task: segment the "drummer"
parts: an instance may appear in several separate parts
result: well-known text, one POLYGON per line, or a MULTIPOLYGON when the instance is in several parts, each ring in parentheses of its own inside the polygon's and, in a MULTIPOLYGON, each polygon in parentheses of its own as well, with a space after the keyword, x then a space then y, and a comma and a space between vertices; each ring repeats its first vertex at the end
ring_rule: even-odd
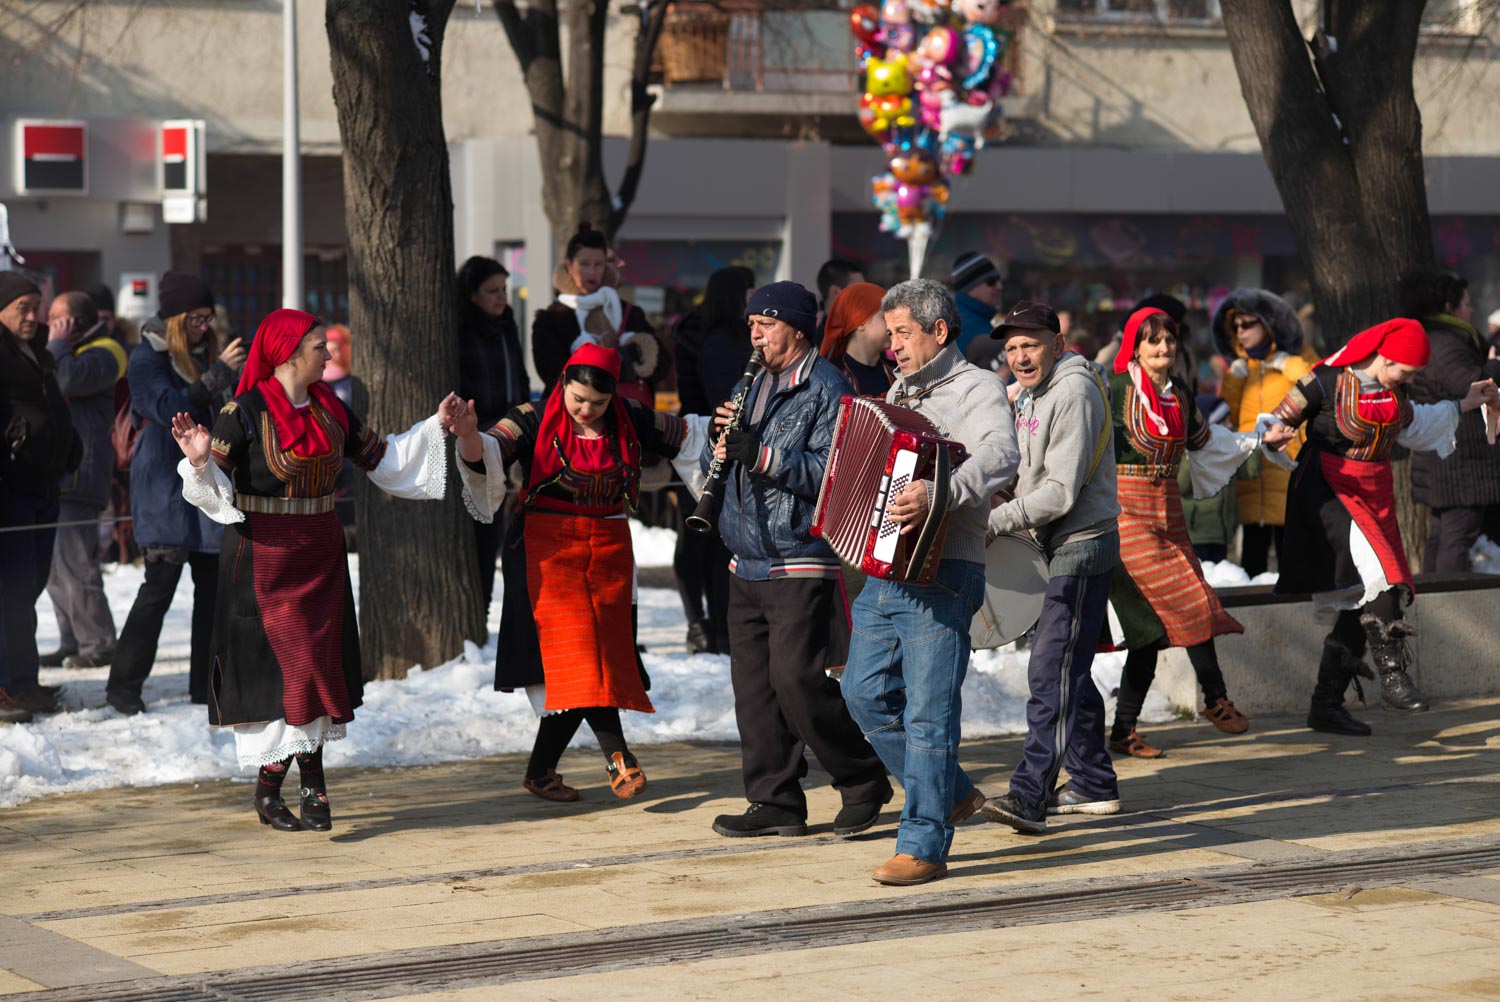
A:
MULTIPOLYGON (((920 412, 945 436, 964 445, 969 456, 950 478, 946 536, 935 576, 931 584, 871 579, 852 606, 853 629, 847 666, 841 680, 847 706, 892 775, 905 786, 905 802, 894 856, 875 870, 872 877, 882 884, 915 885, 944 876, 955 823, 973 814, 983 799, 956 761, 960 735, 961 688, 970 657, 969 627, 984 592, 984 532, 990 498, 1014 475, 1017 460, 1010 408, 1002 383, 966 361, 957 346, 960 316, 952 295, 939 282, 920 278, 899 284, 886 293, 881 305, 899 371, 885 401, 920 412)), ((919 529, 928 515, 934 484, 918 480, 896 494, 887 511, 905 534, 919 529)))
POLYGON ((1021 388, 1015 406, 1020 465, 1014 498, 994 508, 989 519, 990 535, 1031 531, 1048 559, 1050 576, 1028 663, 1027 733, 1021 759, 1006 794, 988 800, 981 809, 985 818, 1033 835, 1045 832, 1047 814, 1113 814, 1120 810, 1117 781, 1105 743, 1105 705, 1090 676, 1095 649, 1104 625, 1114 566, 1119 560, 1118 506, 1108 393, 1103 375, 1094 364, 1067 348, 1055 311, 1045 304, 1022 300, 1014 306, 990 335, 1002 343, 1005 359, 1021 388), (1070 781, 1054 790, 1062 766, 1067 768, 1070 781))

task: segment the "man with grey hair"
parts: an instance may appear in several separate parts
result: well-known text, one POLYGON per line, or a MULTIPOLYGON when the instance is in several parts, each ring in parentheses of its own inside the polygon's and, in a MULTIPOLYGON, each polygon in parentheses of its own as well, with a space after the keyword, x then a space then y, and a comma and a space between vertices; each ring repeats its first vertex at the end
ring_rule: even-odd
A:
MULTIPOLYGON (((875 881, 894 885, 917 885, 944 876, 955 824, 973 814, 985 800, 958 764, 962 684, 970 657, 969 627, 984 594, 985 533, 993 495, 1015 474, 1019 460, 1011 408, 1001 381, 964 360, 957 346, 958 311, 952 295, 936 281, 917 279, 893 286, 881 303, 899 372, 886 400, 922 413, 946 437, 964 444, 968 456, 950 477, 948 529, 936 575, 930 584, 871 579, 852 606, 853 636, 842 684, 848 708, 893 776, 903 782, 905 797, 895 855, 873 872, 875 881)), ((905 533, 917 530, 934 502, 934 483, 918 481, 896 494, 888 511, 905 533)))

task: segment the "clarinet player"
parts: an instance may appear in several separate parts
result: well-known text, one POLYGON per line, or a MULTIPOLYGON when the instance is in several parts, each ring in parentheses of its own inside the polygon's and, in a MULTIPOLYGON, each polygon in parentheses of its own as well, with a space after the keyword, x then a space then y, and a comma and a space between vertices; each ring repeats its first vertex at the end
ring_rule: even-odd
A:
MULTIPOLYGON (((1019 457, 1012 415, 1003 382, 967 361, 956 345, 960 332, 959 308, 946 288, 934 280, 917 279, 897 284, 884 295, 882 306, 899 372, 885 400, 918 411, 948 438, 964 445, 968 457, 953 471, 948 487, 947 532, 936 574, 930 584, 872 578, 853 605, 854 636, 842 684, 851 712, 906 793, 894 856, 873 871, 875 881, 890 885, 918 885, 944 876, 955 824, 973 814, 985 799, 958 764, 962 686, 970 656, 970 625, 984 594, 985 535, 991 499, 1016 472, 1019 457)), ((903 533, 918 530, 934 503, 934 483, 916 480, 896 495, 887 512, 903 533)))
POLYGON ((700 465, 729 464, 719 523, 723 541, 732 554, 728 614, 732 682, 748 808, 742 813, 718 816, 713 830, 726 837, 806 835, 807 803, 801 783, 807 771, 804 749, 810 747, 843 798, 833 830, 844 837, 871 828, 893 791, 880 760, 853 721, 827 669, 845 664, 849 631, 837 556, 809 531, 842 396, 852 391, 840 372, 811 347, 818 308, 813 294, 795 282, 776 282, 754 291, 746 306, 753 346, 765 362, 750 388, 742 416, 727 403, 718 408, 716 424, 728 430, 706 447, 700 465))

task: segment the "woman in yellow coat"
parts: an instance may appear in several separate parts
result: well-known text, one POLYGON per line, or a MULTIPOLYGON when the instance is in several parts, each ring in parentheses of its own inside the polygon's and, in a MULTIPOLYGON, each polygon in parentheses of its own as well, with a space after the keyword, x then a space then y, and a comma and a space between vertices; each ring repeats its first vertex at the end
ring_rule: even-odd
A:
MULTIPOLYGON (((1254 431, 1258 415, 1271 413, 1297 381, 1311 370, 1320 357, 1305 343, 1304 330, 1291 306, 1282 298, 1262 288, 1238 288, 1226 298, 1215 313, 1212 324, 1215 345, 1229 366, 1219 394, 1229 405, 1233 430, 1254 431)), ((1269 550, 1275 546, 1279 567, 1282 556, 1281 544, 1290 474, 1273 464, 1264 464, 1258 478, 1236 481, 1234 486, 1242 531, 1241 564, 1251 577, 1267 571, 1269 550)), ((1300 446, 1300 437, 1288 450, 1294 458, 1300 446)))

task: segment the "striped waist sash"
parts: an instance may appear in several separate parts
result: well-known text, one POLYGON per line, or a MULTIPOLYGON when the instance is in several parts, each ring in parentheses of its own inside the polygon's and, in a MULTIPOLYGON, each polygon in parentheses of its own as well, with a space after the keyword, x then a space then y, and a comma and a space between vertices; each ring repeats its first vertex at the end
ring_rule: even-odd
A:
POLYGON ((310 498, 278 498, 243 494, 236 492, 234 506, 241 511, 248 513, 279 515, 316 515, 333 511, 335 497, 331 494, 310 498))

